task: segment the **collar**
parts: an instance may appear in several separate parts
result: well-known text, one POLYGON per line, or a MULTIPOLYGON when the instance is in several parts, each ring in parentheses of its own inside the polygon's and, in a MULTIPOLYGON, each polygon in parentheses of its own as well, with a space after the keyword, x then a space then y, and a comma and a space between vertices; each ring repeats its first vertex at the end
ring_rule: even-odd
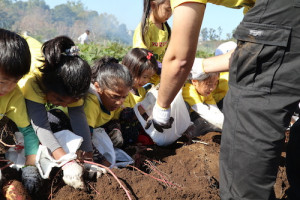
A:
POLYGON ((111 114, 110 111, 108 111, 102 103, 100 96, 96 90, 95 86, 92 84, 90 84, 89 92, 97 96, 97 97, 99 101, 100 107, 103 112, 109 115, 111 114))
POLYGON ((105 108, 101 101, 100 102, 100 107, 103 112, 109 115, 111 114, 111 112, 105 108))

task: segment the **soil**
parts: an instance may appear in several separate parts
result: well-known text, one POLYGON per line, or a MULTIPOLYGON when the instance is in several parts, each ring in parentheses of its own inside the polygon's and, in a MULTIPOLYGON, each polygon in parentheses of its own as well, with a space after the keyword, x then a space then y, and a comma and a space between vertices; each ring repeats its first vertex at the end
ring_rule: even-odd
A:
MULTIPOLYGON (((216 200, 220 199, 219 194, 219 174, 218 170, 219 166, 218 162, 221 133, 211 132, 195 139, 193 144, 187 145, 183 139, 168 147, 149 146, 148 148, 138 147, 127 148, 126 151, 136 159, 136 168, 130 167, 119 169, 113 169, 112 171, 118 178, 120 182, 127 190, 131 199, 141 199, 145 200, 160 199, 209 199, 216 200)), ((86 190, 77 190, 64 184, 61 178, 61 172, 51 174, 52 179, 48 180, 44 183, 45 187, 38 195, 32 196, 35 199, 74 200, 87 200, 91 199, 95 200, 110 199, 129 199, 124 190, 112 175, 108 173, 97 179, 86 182, 86 190)), ((285 152, 283 152, 281 164, 279 168, 277 180, 274 189, 278 200, 282 200, 286 199, 285 191, 289 187, 285 172, 285 152)), ((20 174, 13 172, 9 167, 2 171, 6 179, 20 179, 20 174)))

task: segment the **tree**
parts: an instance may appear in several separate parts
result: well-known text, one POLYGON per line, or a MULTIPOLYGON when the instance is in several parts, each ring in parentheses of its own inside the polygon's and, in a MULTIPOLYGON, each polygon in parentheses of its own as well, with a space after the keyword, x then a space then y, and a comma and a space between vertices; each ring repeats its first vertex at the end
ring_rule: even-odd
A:
POLYGON ((28 3, 28 9, 32 9, 36 7, 37 7, 41 8, 45 10, 49 10, 49 6, 46 4, 44 0, 28 0, 27 5, 28 3))
POLYGON ((232 38, 232 34, 231 33, 227 33, 226 36, 226 40, 231 40, 232 38))
POLYGON ((210 28, 208 34, 208 36, 209 40, 214 41, 212 40, 217 40, 218 36, 216 33, 216 30, 212 28, 210 28))
POLYGON ((202 39, 203 41, 207 41, 208 39, 208 31, 206 27, 202 29, 201 32, 202 39))
POLYGON ((55 29, 54 26, 49 19, 51 18, 51 15, 49 11, 46 11, 41 8, 37 7, 34 9, 30 11, 32 12, 28 12, 28 14, 18 21, 13 25, 12 29, 19 32, 22 30, 26 30, 27 31, 33 36, 38 37, 43 36, 43 38, 49 39, 56 35, 55 29))
POLYGON ((219 26, 217 30, 218 30, 218 40, 221 40, 222 33, 223 31, 221 27, 219 26))
POLYGON ((76 22, 77 18, 77 14, 74 12, 72 10, 69 6, 65 4, 60 4, 62 5, 55 6, 54 9, 51 10, 52 17, 52 21, 54 22, 59 21, 63 22, 68 26, 72 26, 75 20, 76 22))
POLYGON ((42 41, 43 40, 52 38, 58 35, 68 35, 76 41, 78 36, 83 33, 86 29, 91 29, 91 34, 90 39, 97 41, 110 40, 127 43, 130 43, 131 37, 128 33, 126 25, 119 23, 115 16, 104 13, 99 15, 97 11, 90 11, 86 9, 81 1, 67 1, 67 3, 61 4, 56 6, 51 10, 44 0, 29 0, 25 1, 17 0, 0 0, 0 27, 17 32, 27 30, 31 36, 38 38, 42 41))

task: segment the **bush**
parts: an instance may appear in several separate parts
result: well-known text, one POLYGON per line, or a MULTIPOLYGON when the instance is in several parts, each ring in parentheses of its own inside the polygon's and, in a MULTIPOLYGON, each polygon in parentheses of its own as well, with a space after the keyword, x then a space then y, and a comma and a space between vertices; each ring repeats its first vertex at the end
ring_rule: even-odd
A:
POLYGON ((126 46, 126 45, 115 42, 108 42, 103 45, 93 43, 81 45, 79 45, 80 50, 80 54, 82 58, 86 60, 90 65, 93 65, 93 62, 98 59, 104 56, 108 56, 113 57, 121 61, 125 55, 131 48, 131 46, 126 46))

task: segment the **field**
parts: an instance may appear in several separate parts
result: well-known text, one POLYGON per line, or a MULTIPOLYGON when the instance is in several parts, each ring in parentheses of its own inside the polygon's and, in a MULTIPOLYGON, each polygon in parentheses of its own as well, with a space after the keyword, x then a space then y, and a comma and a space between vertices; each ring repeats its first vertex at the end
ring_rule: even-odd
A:
MULTIPOLYGON (((209 199, 216 200, 220 199, 218 192, 219 192, 218 157, 221 137, 220 133, 211 132, 195 139, 193 144, 185 145, 185 140, 181 139, 172 145, 167 147, 162 148, 155 145, 145 148, 138 146, 127 148, 126 150, 136 161, 135 167, 131 166, 120 169, 113 169, 112 172, 117 176, 120 183, 109 173, 106 174, 96 180, 92 180, 86 181, 86 190, 77 190, 64 184, 59 171, 54 172, 51 179, 45 181, 43 191, 33 197, 33 199, 73 200, 77 199, 86 200, 92 199, 94 200, 111 199, 142 199, 146 200, 155 199, 201 199, 205 200, 209 199), (123 189, 120 184, 124 187, 123 189)), ((274 188, 278 200, 285 200, 285 192, 288 187, 287 179, 286 179, 284 162, 285 158, 285 152, 282 153, 282 164, 279 169, 277 181, 274 188)), ((7 168, 2 172, 6 179, 20 179, 20 174, 15 172, 11 168, 7 168)))

